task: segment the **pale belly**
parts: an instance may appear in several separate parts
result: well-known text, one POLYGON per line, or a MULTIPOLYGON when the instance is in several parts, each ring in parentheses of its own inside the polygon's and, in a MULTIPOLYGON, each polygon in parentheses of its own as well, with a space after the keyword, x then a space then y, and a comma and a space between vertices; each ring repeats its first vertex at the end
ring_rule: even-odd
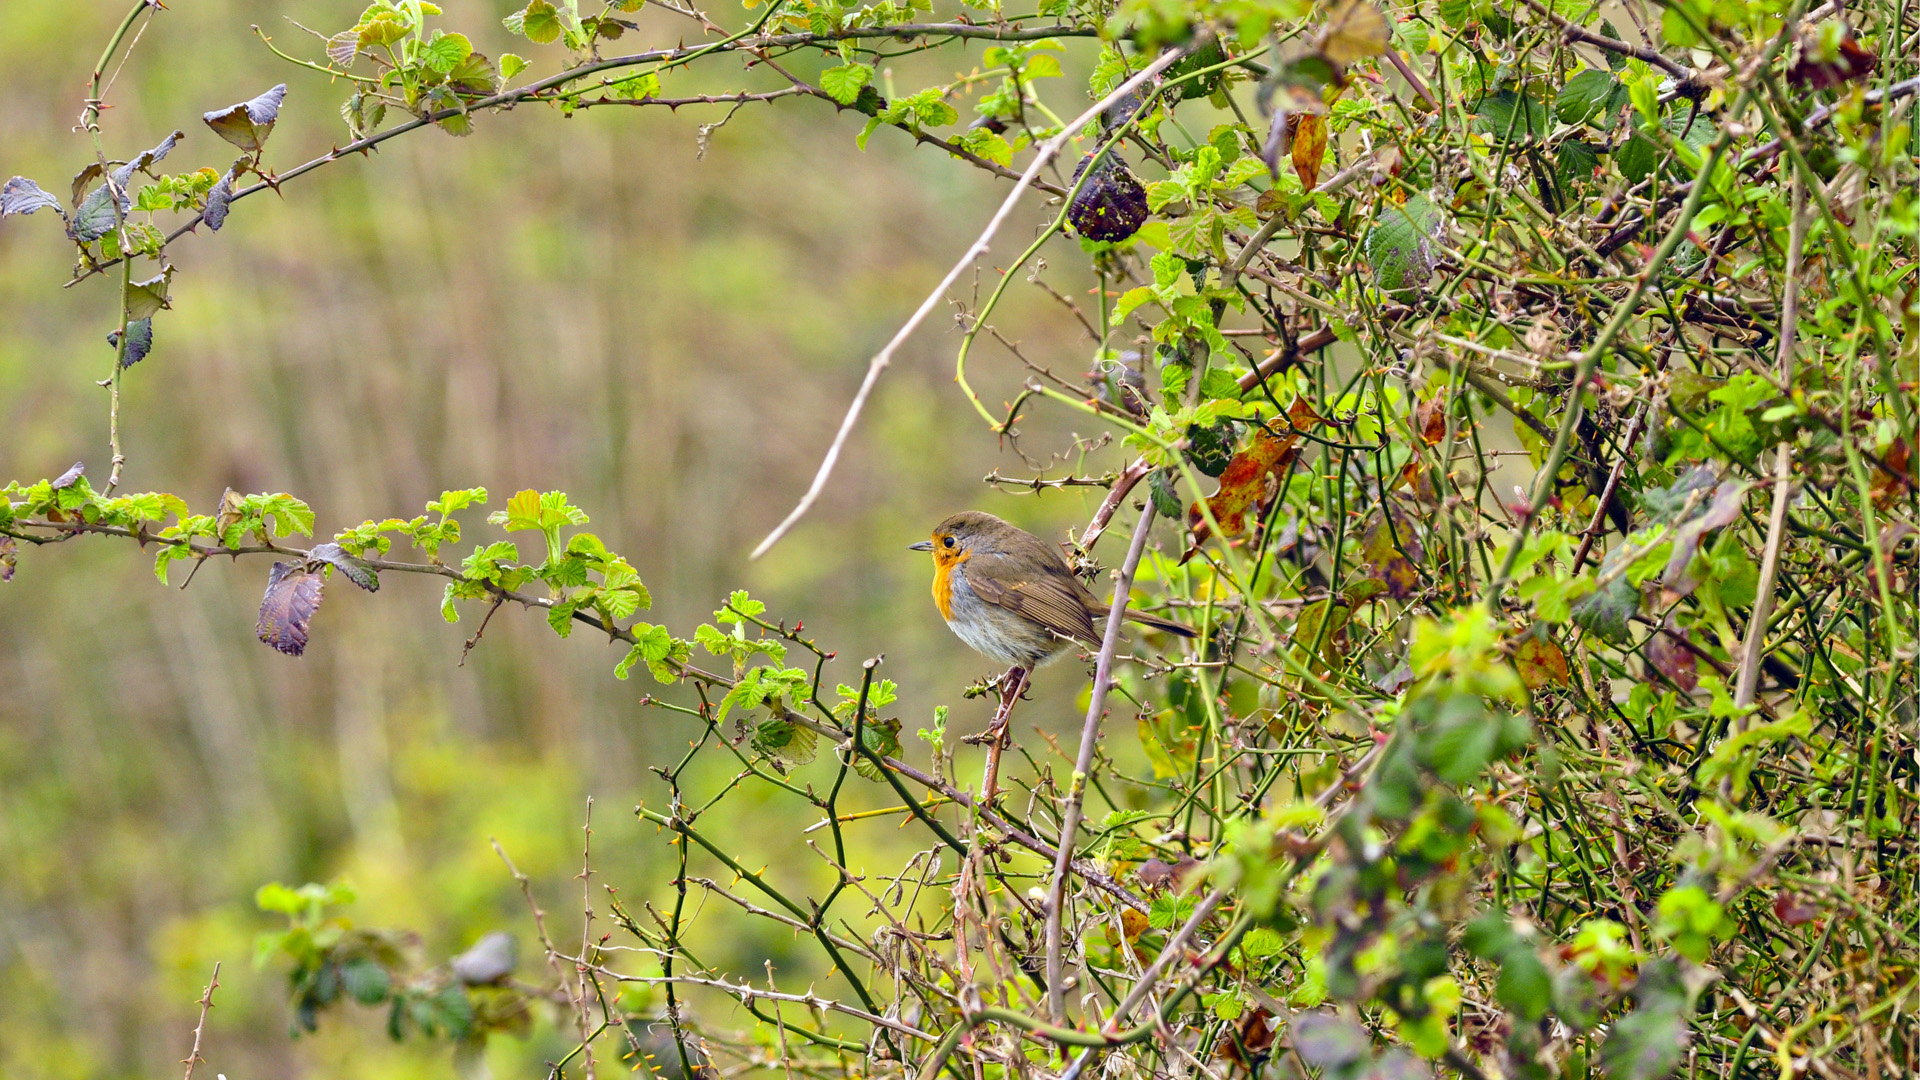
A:
POLYGON ((1057 636, 1038 625, 981 600, 964 579, 964 565, 955 568, 951 575, 952 594, 950 604, 952 617, 946 620, 949 627, 968 646, 997 663, 1031 669, 1057 658, 1068 651, 1073 642, 1057 636))

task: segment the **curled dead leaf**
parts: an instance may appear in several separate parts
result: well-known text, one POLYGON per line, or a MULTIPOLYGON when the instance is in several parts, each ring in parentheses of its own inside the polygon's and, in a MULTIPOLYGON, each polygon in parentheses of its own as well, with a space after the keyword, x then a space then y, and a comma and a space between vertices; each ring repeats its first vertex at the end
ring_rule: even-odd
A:
POLYGON ((1675 626, 1670 618, 1662 632, 1656 634, 1648 641, 1645 652, 1648 667, 1664 676, 1683 692, 1691 694, 1698 686, 1698 657, 1689 646, 1689 631, 1675 626))
POLYGON ((1325 156, 1328 128, 1326 116, 1318 113, 1296 113, 1291 115, 1292 133, 1290 148, 1292 165, 1305 190, 1310 192, 1317 188, 1320 168, 1325 156))
POLYGON ((271 568, 256 627, 256 633, 260 640, 286 655, 301 656, 308 642, 309 624, 321 601, 324 582, 321 576, 288 562, 277 562, 271 568))

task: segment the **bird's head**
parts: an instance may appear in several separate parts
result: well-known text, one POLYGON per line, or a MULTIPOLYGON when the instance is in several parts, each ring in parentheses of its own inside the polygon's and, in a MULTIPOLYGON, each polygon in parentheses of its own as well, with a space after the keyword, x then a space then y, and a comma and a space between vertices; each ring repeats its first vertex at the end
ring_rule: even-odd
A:
POLYGON ((930 539, 909 545, 910 550, 933 552, 937 565, 948 565, 981 551, 1001 550, 1003 539, 1017 532, 1014 526, 993 515, 976 511, 965 511, 947 518, 934 529, 930 539))

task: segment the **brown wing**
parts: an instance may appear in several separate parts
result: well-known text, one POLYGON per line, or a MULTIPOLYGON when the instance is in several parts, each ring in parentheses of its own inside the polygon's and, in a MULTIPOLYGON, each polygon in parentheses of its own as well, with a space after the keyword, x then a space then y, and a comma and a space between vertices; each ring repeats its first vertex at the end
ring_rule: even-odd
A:
POLYGON ((966 582, 981 599, 1044 625, 1057 634, 1091 644, 1098 644, 1099 638, 1088 613, 1098 603, 1080 581, 1062 568, 1056 573, 1050 567, 1036 576, 1026 576, 1011 567, 1009 557, 997 554, 980 554, 968 560, 966 582))

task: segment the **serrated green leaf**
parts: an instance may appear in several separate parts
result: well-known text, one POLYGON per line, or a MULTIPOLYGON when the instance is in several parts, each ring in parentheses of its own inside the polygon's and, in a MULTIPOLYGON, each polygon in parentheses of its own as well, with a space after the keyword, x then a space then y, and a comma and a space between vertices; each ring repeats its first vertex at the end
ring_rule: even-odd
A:
POLYGON ((538 44, 546 44, 558 40, 565 28, 557 10, 548 0, 531 0, 521 13, 521 31, 529 41, 538 44))
POLYGON ((421 62, 430 69, 442 74, 449 74, 473 53, 473 46, 464 34, 436 31, 433 38, 422 48, 420 55, 421 62))
POLYGON ((846 64, 824 70, 820 77, 820 87, 837 102, 843 105, 851 105, 858 97, 861 89, 870 83, 873 69, 863 64, 846 64))
POLYGON ((1438 257, 1438 238, 1444 227, 1444 215, 1425 195, 1410 198, 1403 207, 1391 207, 1382 212, 1365 239, 1366 256, 1372 267, 1376 285, 1390 294, 1417 289, 1425 284, 1438 257))

